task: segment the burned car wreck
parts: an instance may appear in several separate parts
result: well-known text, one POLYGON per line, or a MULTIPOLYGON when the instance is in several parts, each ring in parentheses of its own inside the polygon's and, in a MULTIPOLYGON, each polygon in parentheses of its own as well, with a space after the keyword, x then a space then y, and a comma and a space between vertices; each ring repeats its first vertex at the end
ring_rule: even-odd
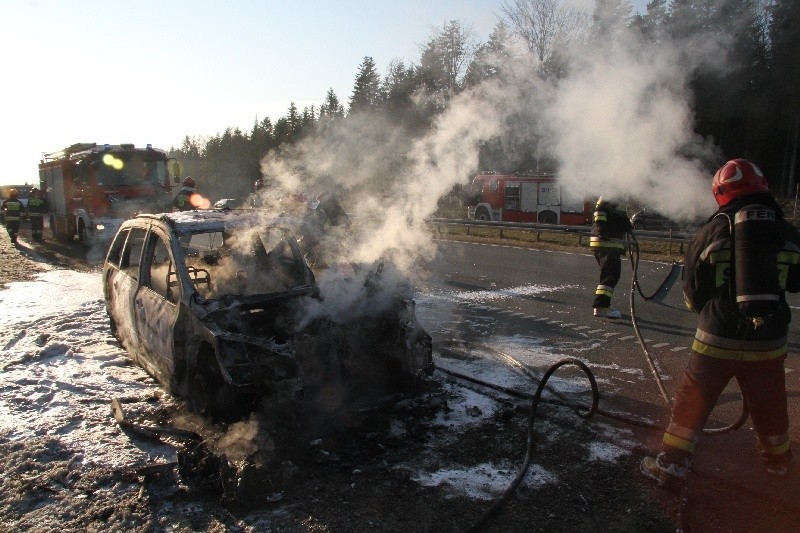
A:
POLYGON ((388 295, 378 282, 387 273, 384 265, 354 266, 352 272, 362 272, 357 310, 324 312, 326 302, 291 228, 279 219, 264 219, 264 213, 256 210, 203 210, 152 215, 142 214, 123 223, 110 246, 103 269, 104 294, 112 331, 128 354, 174 396, 187 399, 190 409, 214 421, 235 422, 259 412, 278 441, 283 441, 313 418, 335 420, 337 414, 360 408, 433 372, 431 338, 417 322, 410 294, 392 290, 388 295))

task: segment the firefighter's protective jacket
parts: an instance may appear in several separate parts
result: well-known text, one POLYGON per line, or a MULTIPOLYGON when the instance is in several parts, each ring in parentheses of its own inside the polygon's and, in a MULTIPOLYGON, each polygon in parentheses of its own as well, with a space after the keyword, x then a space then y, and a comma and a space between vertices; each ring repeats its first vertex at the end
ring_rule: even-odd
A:
POLYGON ((21 201, 13 198, 8 198, 0 206, 0 211, 2 211, 6 225, 14 225, 19 223, 25 210, 25 207, 21 201))
POLYGON ((42 217, 47 210, 47 205, 45 199, 38 196, 33 195, 29 198, 28 205, 28 214, 30 218, 37 217, 42 217))
POLYGON ((590 243, 590 248, 595 251, 607 250, 612 249, 625 250, 625 245, 624 240, 625 234, 632 230, 632 226, 625 212, 619 208, 616 203, 607 201, 601 197, 596 204, 591 232, 590 243))
POLYGON ((684 259, 683 276, 683 288, 686 305, 693 311, 699 313, 698 326, 692 348, 695 352, 717 358, 741 360, 765 360, 780 357, 786 353, 788 324, 791 320, 791 312, 785 300, 785 291, 800 292, 800 232, 785 220, 781 209, 768 192, 738 198, 720 208, 699 231, 687 248, 684 259), (777 256, 779 283, 782 290, 778 306, 779 311, 762 325, 753 327, 738 310, 732 295, 730 279, 733 275, 731 247, 732 243, 729 220, 742 208, 754 204, 760 204, 768 206, 775 210, 779 232, 784 242, 777 256))
POLYGON ((192 210, 195 208, 190 201, 190 197, 196 194, 193 188, 183 187, 176 195, 173 200, 171 205, 174 210, 183 211, 192 210))

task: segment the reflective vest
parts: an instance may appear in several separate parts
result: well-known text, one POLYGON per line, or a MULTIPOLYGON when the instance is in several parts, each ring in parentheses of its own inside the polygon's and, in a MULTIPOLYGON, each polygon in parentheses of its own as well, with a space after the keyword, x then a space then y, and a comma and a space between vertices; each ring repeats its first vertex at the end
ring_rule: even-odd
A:
POLYGON ((28 209, 29 217, 42 217, 44 213, 45 209, 45 200, 41 198, 37 197, 30 197, 28 203, 28 209))
POLYGON ((17 199, 8 199, 3 202, 2 206, 2 210, 5 214, 5 218, 6 222, 12 221, 19 221, 24 207, 21 201, 17 199))

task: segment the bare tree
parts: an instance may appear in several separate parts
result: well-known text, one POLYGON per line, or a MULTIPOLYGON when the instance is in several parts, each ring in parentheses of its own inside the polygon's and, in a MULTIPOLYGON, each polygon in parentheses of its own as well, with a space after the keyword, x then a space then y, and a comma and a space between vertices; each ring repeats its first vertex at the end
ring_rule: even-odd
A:
POLYGON ((553 47, 557 40, 566 41, 584 31, 588 24, 589 17, 586 12, 571 8, 561 0, 506 0, 501 3, 500 7, 504 20, 510 29, 524 41, 529 51, 537 56, 540 62, 544 63, 552 55, 553 47))
POLYGON ((467 67, 472 58, 476 47, 474 34, 471 28, 458 21, 451 20, 439 28, 433 28, 431 37, 422 50, 420 69, 426 84, 431 88, 448 93, 457 92, 467 67))

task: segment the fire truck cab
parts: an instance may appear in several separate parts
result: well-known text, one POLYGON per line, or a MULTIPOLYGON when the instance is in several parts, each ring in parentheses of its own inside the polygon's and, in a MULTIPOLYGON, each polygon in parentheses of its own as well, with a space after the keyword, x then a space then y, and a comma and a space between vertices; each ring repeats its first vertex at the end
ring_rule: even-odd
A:
POLYGON ((40 188, 46 192, 50 229, 55 239, 69 241, 77 237, 85 244, 110 240, 123 220, 141 212, 161 212, 169 210, 171 185, 168 165, 169 159, 166 153, 149 145, 145 148, 136 148, 133 144, 101 145, 94 143, 77 143, 57 152, 43 154, 39 166, 40 188))
POLYGON ((570 202, 562 199, 561 186, 553 174, 509 174, 481 173, 473 178, 472 189, 475 205, 467 207, 469 219, 493 221, 528 222, 548 224, 583 225, 591 222, 592 204, 583 200, 570 202))

